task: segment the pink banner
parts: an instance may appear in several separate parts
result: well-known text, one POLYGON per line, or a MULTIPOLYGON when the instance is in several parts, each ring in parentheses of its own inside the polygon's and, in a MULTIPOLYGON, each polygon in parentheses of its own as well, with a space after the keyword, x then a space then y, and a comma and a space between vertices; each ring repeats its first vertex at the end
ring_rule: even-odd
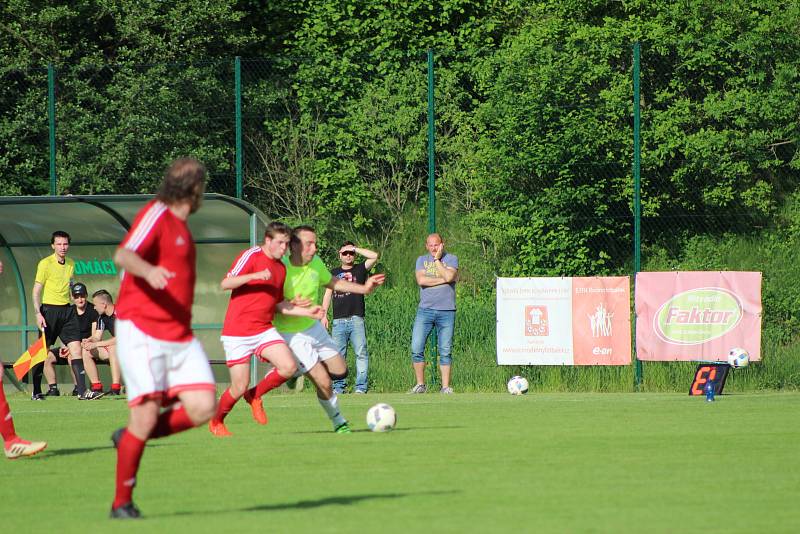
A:
POLYGON ((630 297, 630 278, 626 277, 576 277, 572 278, 573 292, 572 300, 574 365, 627 365, 631 364, 630 297))
POLYGON ((760 360, 761 318, 761 273, 757 272, 641 272, 636 275, 635 296, 636 324, 636 347, 638 359, 648 361, 725 361, 730 348, 741 347, 748 351, 752 362, 760 360))

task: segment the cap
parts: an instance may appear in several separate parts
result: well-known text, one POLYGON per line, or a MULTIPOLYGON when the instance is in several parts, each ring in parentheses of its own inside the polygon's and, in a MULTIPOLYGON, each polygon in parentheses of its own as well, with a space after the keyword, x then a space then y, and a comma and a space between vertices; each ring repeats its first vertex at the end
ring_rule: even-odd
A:
POLYGON ((71 293, 74 298, 79 296, 86 297, 88 296, 88 292, 87 288, 84 284, 80 283, 75 283, 71 289, 71 293))

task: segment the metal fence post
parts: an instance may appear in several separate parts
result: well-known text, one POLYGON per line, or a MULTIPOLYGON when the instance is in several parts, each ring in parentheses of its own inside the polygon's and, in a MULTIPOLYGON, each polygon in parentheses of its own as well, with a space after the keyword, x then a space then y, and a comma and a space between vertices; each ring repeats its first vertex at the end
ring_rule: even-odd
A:
MULTIPOLYGON (((640 113, 640 42, 635 42, 633 48, 633 103, 634 121, 633 144, 633 167, 634 189, 634 295, 635 293, 635 278, 641 267, 641 200, 640 196, 641 182, 640 170, 641 164, 640 129, 641 118, 640 113)), ((635 387, 637 391, 641 388, 643 371, 642 362, 638 358, 635 341, 636 325, 634 320, 633 326, 635 369, 635 387)))
MULTIPOLYGON (((435 187, 435 119, 434 94, 434 52, 430 48, 427 52, 428 94, 428 216, 428 233, 436 232, 435 187)), ((429 367, 430 384, 439 383, 438 370, 438 338, 436 329, 432 330, 429 341, 433 364, 429 367)))
POLYGON ((243 158, 242 135, 242 118, 241 69, 241 58, 237 55, 235 58, 235 140, 236 146, 235 150, 236 182, 236 198, 243 199, 243 158))
POLYGON ((56 138, 55 91, 55 69, 53 63, 48 63, 48 106, 49 134, 50 190, 50 196, 56 196, 56 138))

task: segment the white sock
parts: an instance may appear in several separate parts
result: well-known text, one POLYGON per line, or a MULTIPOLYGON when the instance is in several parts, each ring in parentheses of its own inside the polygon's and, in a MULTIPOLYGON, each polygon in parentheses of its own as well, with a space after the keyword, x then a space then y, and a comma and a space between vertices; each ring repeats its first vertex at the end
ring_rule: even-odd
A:
POLYGON ((340 413, 338 405, 338 399, 335 393, 333 393, 331 398, 327 400, 318 398, 319 403, 325 411, 329 418, 333 422, 334 428, 346 423, 346 419, 340 413))

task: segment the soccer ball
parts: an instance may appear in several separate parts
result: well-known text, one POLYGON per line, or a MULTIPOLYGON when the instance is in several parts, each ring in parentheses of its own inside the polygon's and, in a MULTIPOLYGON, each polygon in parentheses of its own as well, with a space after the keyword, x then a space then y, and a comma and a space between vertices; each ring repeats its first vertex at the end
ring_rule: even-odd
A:
POLYGON ((508 392, 513 395, 519 395, 526 394, 529 388, 529 384, 527 380, 523 377, 519 376, 514 376, 508 381, 507 386, 508 392))
POLYGON ((367 411, 366 421, 370 430, 374 432, 386 432, 391 430, 395 427, 397 419, 395 411, 389 404, 381 403, 373 406, 367 411))
POLYGON ((735 369, 743 368, 749 365, 749 354, 745 349, 736 347, 731 349, 728 354, 728 361, 729 365, 735 369))

